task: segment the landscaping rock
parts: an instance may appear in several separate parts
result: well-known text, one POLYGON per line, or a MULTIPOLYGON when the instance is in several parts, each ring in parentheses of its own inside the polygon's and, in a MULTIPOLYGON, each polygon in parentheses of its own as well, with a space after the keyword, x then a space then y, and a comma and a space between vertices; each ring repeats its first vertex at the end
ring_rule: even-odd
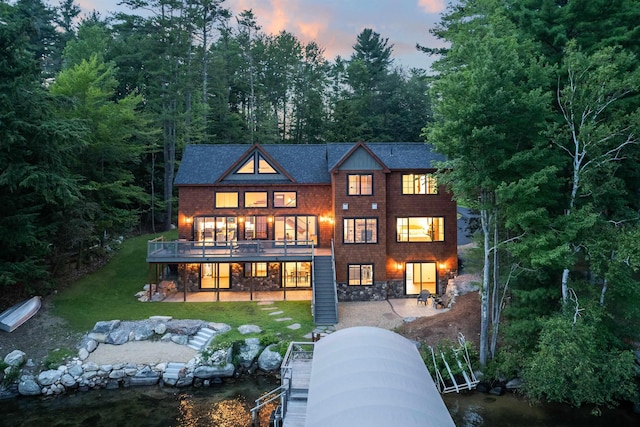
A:
POLYGON ((214 322, 210 322, 207 326, 208 328, 213 330, 217 333, 223 333, 227 332, 231 330, 231 326, 227 324, 223 323, 214 322))
POLYGON ((7 365, 14 366, 20 366, 25 362, 26 358, 26 354, 20 350, 15 350, 5 356, 4 361, 7 365))
POLYGON ((120 326, 121 320, 112 320, 110 321, 100 321, 95 324, 92 332, 98 334, 103 334, 107 335, 109 333, 120 326))
POLYGON ((86 348, 89 353, 91 353, 97 349, 98 343, 97 341, 93 339, 89 339, 86 344, 86 348))
POLYGON ((238 364, 248 369, 259 354, 261 349, 260 340, 259 338, 245 338, 245 344, 241 346, 237 355, 238 364))
POLYGON ((260 333, 263 331, 262 330, 259 326, 255 325, 240 325, 242 326, 238 327, 238 331, 243 335, 244 335, 252 333, 260 333))
POLYGON ((41 386, 49 386, 53 384, 57 381, 62 377, 62 373, 58 370, 48 370, 40 373, 37 380, 41 386))
POLYGON ((505 386, 507 390, 517 390, 521 388, 522 388, 523 384, 521 379, 519 378, 515 378, 507 382, 505 386))
POLYGON ((36 382, 34 377, 30 375, 23 375, 18 385, 18 391, 20 395, 29 396, 41 395, 41 389, 40 385, 36 382))
POLYGON ((110 332, 106 339, 105 342, 107 344, 121 345, 129 341, 129 331, 122 329, 117 329, 117 330, 110 332))
POLYGON ((83 361, 87 359, 89 356, 89 352, 87 349, 83 348, 81 348, 78 353, 78 358, 83 361))
POLYGON ((267 347, 262 352, 258 358, 258 367, 262 370, 268 372, 276 370, 280 368, 283 359, 279 352, 271 351, 274 346, 273 344, 267 347))

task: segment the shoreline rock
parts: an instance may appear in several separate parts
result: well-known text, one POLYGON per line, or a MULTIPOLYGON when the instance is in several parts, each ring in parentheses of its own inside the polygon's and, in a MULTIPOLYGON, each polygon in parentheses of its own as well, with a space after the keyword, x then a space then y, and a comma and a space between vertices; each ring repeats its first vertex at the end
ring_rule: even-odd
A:
MULTIPOLYGON (((139 386, 198 387, 220 383, 225 378, 237 377, 245 373, 254 373, 256 369, 247 369, 254 366, 268 374, 278 371, 282 359, 279 354, 261 346, 258 338, 245 338, 237 367, 232 362, 232 348, 227 349, 224 360, 216 360, 199 353, 185 363, 168 360, 157 363, 143 363, 133 360, 126 363, 107 364, 101 365, 87 360, 94 351, 103 345, 117 346, 136 341, 172 342, 181 345, 189 345, 191 338, 204 328, 215 331, 214 336, 232 330, 229 325, 222 323, 211 323, 200 320, 175 320, 167 316, 153 316, 149 319, 138 321, 126 321, 114 320, 97 322, 93 329, 82 340, 77 356, 57 368, 34 373, 24 363, 26 355, 17 349, 3 358, 9 369, 20 369, 16 380, 6 386, 0 386, 0 399, 21 396, 51 396, 71 392, 98 389, 115 389, 139 386)), ((241 331, 247 331, 247 325, 243 325, 241 331)))

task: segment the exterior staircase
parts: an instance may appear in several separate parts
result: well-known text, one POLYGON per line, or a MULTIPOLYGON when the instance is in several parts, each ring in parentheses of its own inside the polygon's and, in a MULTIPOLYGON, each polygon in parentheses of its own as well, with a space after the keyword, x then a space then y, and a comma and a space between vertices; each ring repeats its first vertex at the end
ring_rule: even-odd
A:
POLYGON ((185 363, 170 362, 165 369, 162 378, 165 384, 173 386, 177 385, 181 378, 185 378, 184 372, 186 365, 185 363))
POLYGON ((334 325, 338 320, 336 286, 334 278, 334 264, 331 256, 316 256, 314 259, 314 281, 313 285, 314 299, 314 306, 313 311, 315 324, 320 325, 334 325))
POLYGON ((216 332, 214 330, 204 327, 203 326, 189 341, 187 346, 195 350, 200 351, 206 347, 214 336, 216 332))

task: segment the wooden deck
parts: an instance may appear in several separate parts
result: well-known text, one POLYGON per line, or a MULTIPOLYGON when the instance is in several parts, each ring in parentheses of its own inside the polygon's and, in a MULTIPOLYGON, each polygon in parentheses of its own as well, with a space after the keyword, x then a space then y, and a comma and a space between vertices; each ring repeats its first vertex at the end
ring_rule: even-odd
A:
POLYGON ((312 241, 234 241, 217 243, 211 242, 176 241, 167 241, 156 239, 148 242, 147 263, 192 263, 238 261, 254 261, 269 260, 278 261, 311 260, 313 256, 330 255, 331 249, 327 248, 317 249, 312 241))

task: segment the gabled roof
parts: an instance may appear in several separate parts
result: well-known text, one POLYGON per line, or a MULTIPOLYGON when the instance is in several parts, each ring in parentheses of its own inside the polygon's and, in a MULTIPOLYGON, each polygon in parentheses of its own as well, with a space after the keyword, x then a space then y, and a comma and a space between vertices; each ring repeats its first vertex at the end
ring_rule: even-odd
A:
POLYGON ((389 171, 385 164, 378 157, 375 153, 373 153, 367 145, 361 142, 358 142, 351 147, 346 153, 342 155, 335 165, 329 167, 330 171, 333 171, 338 168, 346 162, 358 149, 362 148, 367 154, 376 163, 380 165, 381 169, 387 172, 389 171))
MULTIPOLYGON (((389 169, 394 170, 421 169, 430 169, 435 168, 435 162, 445 161, 445 156, 434 151, 431 145, 420 142, 371 142, 363 144, 389 169)), ((354 145, 353 143, 327 143, 329 169, 331 170, 337 166, 350 151, 354 145)))
MULTIPOLYGON (((180 167, 174 181, 174 185, 209 185, 219 182, 245 159, 255 149, 260 149, 267 159, 278 167, 283 175, 281 181, 270 180, 269 183, 329 184, 331 182, 330 171, 344 162, 359 147, 364 147, 387 170, 404 170, 435 169, 435 162, 445 160, 444 156, 433 151, 430 145, 421 142, 411 143, 351 143, 303 144, 267 144, 263 145, 235 144, 210 144, 188 145, 185 149, 180 167)), ((234 180, 235 184, 255 183, 255 180, 234 180)))
MULTIPOLYGON (((202 144, 200 145, 188 145, 185 149, 180 167, 174 181, 174 185, 204 185, 216 183, 223 178, 236 165, 249 154, 252 146, 245 144, 202 144)), ((302 184, 315 183, 330 183, 330 177, 326 165, 326 145, 278 144, 269 144, 259 146, 271 161, 276 163, 289 178, 283 179, 283 183, 293 182, 302 184)), ((244 182, 234 179, 233 183, 251 183, 256 181, 250 180, 244 182)))

